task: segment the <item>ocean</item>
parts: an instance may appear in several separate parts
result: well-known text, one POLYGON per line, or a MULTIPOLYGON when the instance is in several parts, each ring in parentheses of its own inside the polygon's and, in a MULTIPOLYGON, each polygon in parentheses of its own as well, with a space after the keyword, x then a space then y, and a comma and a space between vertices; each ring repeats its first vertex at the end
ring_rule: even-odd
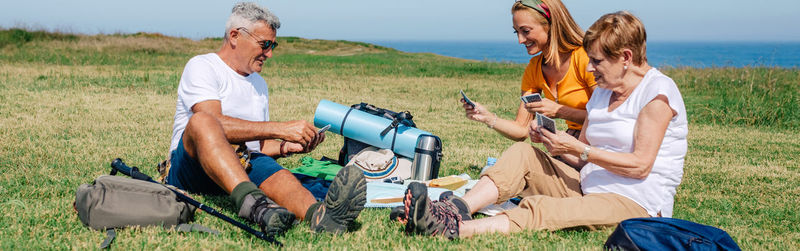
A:
MULTIPOLYGON (((699 68, 720 67, 769 67, 796 68, 800 67, 800 42, 648 42, 647 51, 648 62, 655 67, 695 67, 699 68)), ((493 62, 527 63, 531 57, 525 51, 523 46, 512 40, 510 41, 475 41, 471 42, 459 41, 365 41, 377 45, 394 48, 406 52, 426 52, 453 57, 493 62)))

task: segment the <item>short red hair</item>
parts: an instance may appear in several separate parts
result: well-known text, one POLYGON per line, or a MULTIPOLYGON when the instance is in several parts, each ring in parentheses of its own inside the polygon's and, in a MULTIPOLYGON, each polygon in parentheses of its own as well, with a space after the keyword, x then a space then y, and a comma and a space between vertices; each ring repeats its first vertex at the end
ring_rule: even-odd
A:
POLYGON ((586 32, 583 41, 583 45, 587 51, 596 46, 599 46, 601 52, 607 57, 615 59, 620 57, 624 48, 630 49, 633 53, 632 63, 636 65, 641 65, 647 61, 646 52, 646 32, 643 23, 635 16, 629 12, 625 11, 606 14, 599 18, 586 32))

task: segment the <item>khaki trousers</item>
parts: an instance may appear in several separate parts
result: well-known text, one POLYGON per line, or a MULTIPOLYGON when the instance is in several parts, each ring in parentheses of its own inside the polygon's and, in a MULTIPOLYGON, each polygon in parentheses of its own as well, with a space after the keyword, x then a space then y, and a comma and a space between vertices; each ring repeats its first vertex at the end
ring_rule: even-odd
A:
POLYGON ((579 172, 568 165, 553 158, 546 153, 524 142, 518 142, 505 151, 495 165, 483 174, 494 182, 499 192, 498 203, 504 202, 513 197, 519 196, 523 198, 518 207, 504 212, 510 218, 510 232, 518 232, 526 229, 543 230, 553 230, 573 228, 579 228, 592 230, 603 227, 612 227, 626 219, 640 217, 649 217, 646 210, 633 201, 623 196, 611 193, 594 194, 582 195, 579 172))

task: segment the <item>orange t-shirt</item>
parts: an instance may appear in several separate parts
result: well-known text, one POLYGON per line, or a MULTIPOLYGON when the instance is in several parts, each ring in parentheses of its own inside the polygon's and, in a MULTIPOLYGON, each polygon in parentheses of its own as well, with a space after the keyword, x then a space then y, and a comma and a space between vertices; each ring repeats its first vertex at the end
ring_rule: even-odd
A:
MULTIPOLYGON (((577 49, 573 50, 568 71, 564 77, 557 83, 557 98, 554 97, 544 78, 542 71, 542 62, 543 58, 541 54, 532 58, 526 68, 522 78, 521 90, 526 93, 542 93, 544 97, 555 101, 560 104, 568 106, 573 108, 585 110, 585 106, 592 94, 592 86, 596 85, 593 74, 586 71, 589 59, 583 47, 577 49)), ((578 123, 567 120, 565 120, 569 128, 579 130, 582 128, 581 122, 578 123)))

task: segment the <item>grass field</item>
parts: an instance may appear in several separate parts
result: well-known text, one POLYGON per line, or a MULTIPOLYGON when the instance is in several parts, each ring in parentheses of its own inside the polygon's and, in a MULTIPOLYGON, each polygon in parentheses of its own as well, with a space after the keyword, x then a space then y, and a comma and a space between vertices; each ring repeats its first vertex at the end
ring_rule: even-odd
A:
MULTIPOLYGON (((109 171, 108 163, 117 156, 155 176, 155 164, 167 156, 176 96, 175 91, 185 62, 194 55, 216 51, 222 42, 218 39, 196 41, 153 34, 135 34, 90 36, 3 29, 0 33, 0 211, 0 249, 95 249, 106 236, 82 226, 72 206, 77 186, 109 171)), ((728 232, 744 250, 779 249, 800 249, 800 165, 795 157, 800 155, 800 70, 775 68, 705 69, 661 69, 679 84, 687 106, 690 123, 689 148, 683 181, 676 195, 675 217, 720 227, 728 232)), ((471 97, 505 118, 513 118, 518 102, 519 78, 525 65, 469 61, 428 54, 410 54, 362 43, 282 37, 274 58, 267 61, 262 74, 269 84, 272 120, 313 119, 314 108, 322 98, 343 104, 365 102, 396 110, 411 110, 419 127, 440 136, 445 144, 441 175, 468 173, 475 177, 487 156, 497 156, 512 143, 481 124, 466 120, 458 102, 458 89, 464 89, 471 97)), ((594 231, 530 231, 507 235, 486 235, 451 242, 438 238, 404 236, 400 224, 388 221, 388 209, 366 209, 359 218, 360 229, 343 235, 314 234, 304 225, 298 226, 279 239, 290 249, 318 250, 332 249, 599 249, 613 229, 594 231)), ((127 229, 119 231, 114 249, 268 249, 273 247, 207 214, 199 213, 196 222, 223 231, 217 236, 171 232, 158 228, 127 229)), ((343 138, 329 133, 329 139, 310 155, 336 157, 343 138)), ((223 197, 196 196, 199 200, 234 216, 233 204, 223 197)), ((287 167, 299 166, 299 156, 279 160, 287 167)))

